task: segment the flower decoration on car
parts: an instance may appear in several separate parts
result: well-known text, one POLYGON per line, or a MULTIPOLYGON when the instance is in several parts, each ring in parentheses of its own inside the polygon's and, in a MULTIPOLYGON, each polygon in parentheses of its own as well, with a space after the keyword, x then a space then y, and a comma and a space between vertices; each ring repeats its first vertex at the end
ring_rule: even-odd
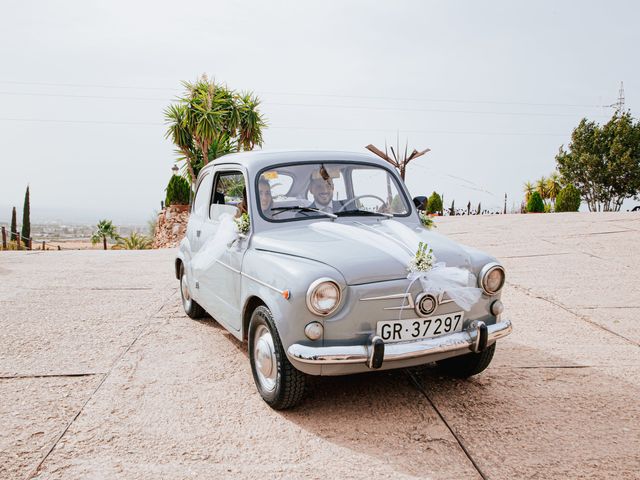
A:
POLYGON ((250 219, 248 213, 243 213, 239 217, 234 219, 239 235, 240 234, 246 235, 250 229, 250 219))
POLYGON ((418 211, 419 215, 421 224, 427 229, 430 229, 436 227, 435 223, 432 217, 427 214, 427 213, 423 211, 418 211))
POLYGON ((418 249, 414 257, 410 260, 408 268, 408 272, 427 272, 433 268, 435 262, 435 258, 433 254, 433 250, 429 247, 427 243, 419 242, 418 249))

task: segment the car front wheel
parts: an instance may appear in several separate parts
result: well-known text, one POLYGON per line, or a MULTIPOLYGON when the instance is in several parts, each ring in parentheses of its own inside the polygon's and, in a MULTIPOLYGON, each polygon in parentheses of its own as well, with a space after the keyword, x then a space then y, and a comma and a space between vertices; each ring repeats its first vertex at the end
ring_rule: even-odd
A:
POLYGON ((301 401, 305 393, 306 376, 298 370, 289 362, 277 332, 270 310, 264 306, 259 306, 253 312, 250 320, 248 338, 248 346, 251 366, 254 379, 257 388, 264 401, 276 410, 282 410, 293 407, 301 401))
POLYGON ((478 374, 486 369, 489 365, 494 355, 496 342, 483 351, 478 353, 471 353, 464 355, 446 359, 436 362, 438 367, 444 374, 457 378, 466 378, 478 374))
POLYGON ((186 276, 186 273, 183 262, 180 265, 180 288, 183 307, 186 313, 190 318, 195 319, 201 318, 205 316, 205 310, 191 297, 186 276))

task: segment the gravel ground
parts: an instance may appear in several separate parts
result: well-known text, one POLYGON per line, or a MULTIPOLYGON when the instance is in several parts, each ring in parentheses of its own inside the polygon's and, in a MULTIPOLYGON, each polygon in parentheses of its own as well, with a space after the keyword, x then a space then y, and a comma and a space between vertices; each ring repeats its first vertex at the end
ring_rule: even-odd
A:
POLYGON ((253 385, 245 347, 211 320, 192 321, 183 314, 172 269, 173 250, 128 252, 118 251, 4 252, 0 255, 0 479, 308 478, 431 478, 435 479, 592 478, 640 478, 640 297, 637 272, 640 268, 640 215, 619 213, 490 216, 438 218, 438 232, 498 256, 507 269, 508 281, 503 298, 515 332, 500 342, 493 363, 485 373, 466 381, 441 378, 430 368, 313 380, 306 401, 292 412, 274 412, 263 403, 253 385))

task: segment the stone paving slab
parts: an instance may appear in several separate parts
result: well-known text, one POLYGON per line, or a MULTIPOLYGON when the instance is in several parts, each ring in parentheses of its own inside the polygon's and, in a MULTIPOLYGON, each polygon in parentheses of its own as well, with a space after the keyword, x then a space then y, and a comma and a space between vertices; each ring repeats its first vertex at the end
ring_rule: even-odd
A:
POLYGON ((220 475, 236 478, 362 478, 373 471, 381 478, 480 478, 451 434, 425 399, 416 394, 405 373, 363 375, 336 379, 321 379, 315 382, 303 407, 289 412, 274 412, 260 398, 253 383, 245 346, 228 334, 212 320, 195 322, 181 315, 166 319, 161 311, 151 329, 142 336, 73 426, 61 449, 56 448, 39 478, 93 478, 107 471, 126 478, 182 478, 189 473, 201 478, 216 478, 220 475))
POLYGON ((290 412, 274 412, 267 407, 254 389, 245 346, 211 320, 191 321, 182 312, 172 268, 173 250, 142 252, 4 252, 0 257, 0 377, 0 459, 0 478, 28 479, 46 452, 53 448, 36 476, 45 479, 106 478, 458 478, 636 478, 640 467, 640 360, 636 266, 640 265, 640 214, 556 214, 438 218, 438 232, 502 258, 509 279, 503 297, 515 333, 499 343, 494 362, 486 372, 468 381, 441 378, 433 368, 312 380, 307 401, 290 412), (84 377, 20 377, 38 374, 69 374, 73 369, 96 375, 84 377))
POLYGON ((100 376, 88 376, 86 377, 65 377, 0 379, 0 479, 25 478, 44 456, 100 382, 100 376))
MULTIPOLYGON (((469 381, 454 381, 427 375, 421 376, 421 381, 437 407, 455 430, 487 477, 493 479, 534 478, 601 478, 636 479, 640 468, 640 435, 638 431, 640 388, 635 384, 626 382, 596 369, 539 368, 523 369, 495 368, 469 381)), ((637 373, 639 368, 631 369, 620 367, 630 374, 637 373)))

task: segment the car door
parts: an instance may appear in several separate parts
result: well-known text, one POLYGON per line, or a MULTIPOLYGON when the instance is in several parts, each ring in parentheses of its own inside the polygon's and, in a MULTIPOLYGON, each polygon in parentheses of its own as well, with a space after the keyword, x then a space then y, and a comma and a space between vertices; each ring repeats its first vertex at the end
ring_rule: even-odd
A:
POLYGON ((208 213, 209 200, 211 196, 211 185, 212 176, 209 169, 200 176, 196 185, 196 191, 192 205, 186 232, 186 236, 189 243, 190 261, 186 263, 187 267, 187 279, 189 283, 189 289, 196 301, 200 301, 197 288, 198 284, 197 273, 193 268, 193 260, 197 255, 202 244, 201 238, 202 232, 202 225, 208 213))
POLYGON ((237 168, 219 167, 213 171, 214 180, 208 217, 203 220, 201 240, 204 243, 218 241, 220 236, 224 238, 223 244, 214 246, 210 244, 206 250, 214 253, 209 268, 200 273, 199 289, 205 308, 214 318, 228 327, 235 330, 241 330, 241 315, 240 292, 242 261, 248 245, 248 239, 238 239, 230 243, 225 235, 218 235, 217 241, 216 236, 221 228, 229 228, 230 218, 234 218, 238 210, 237 206, 242 199, 244 189, 247 184, 245 174, 237 168))

